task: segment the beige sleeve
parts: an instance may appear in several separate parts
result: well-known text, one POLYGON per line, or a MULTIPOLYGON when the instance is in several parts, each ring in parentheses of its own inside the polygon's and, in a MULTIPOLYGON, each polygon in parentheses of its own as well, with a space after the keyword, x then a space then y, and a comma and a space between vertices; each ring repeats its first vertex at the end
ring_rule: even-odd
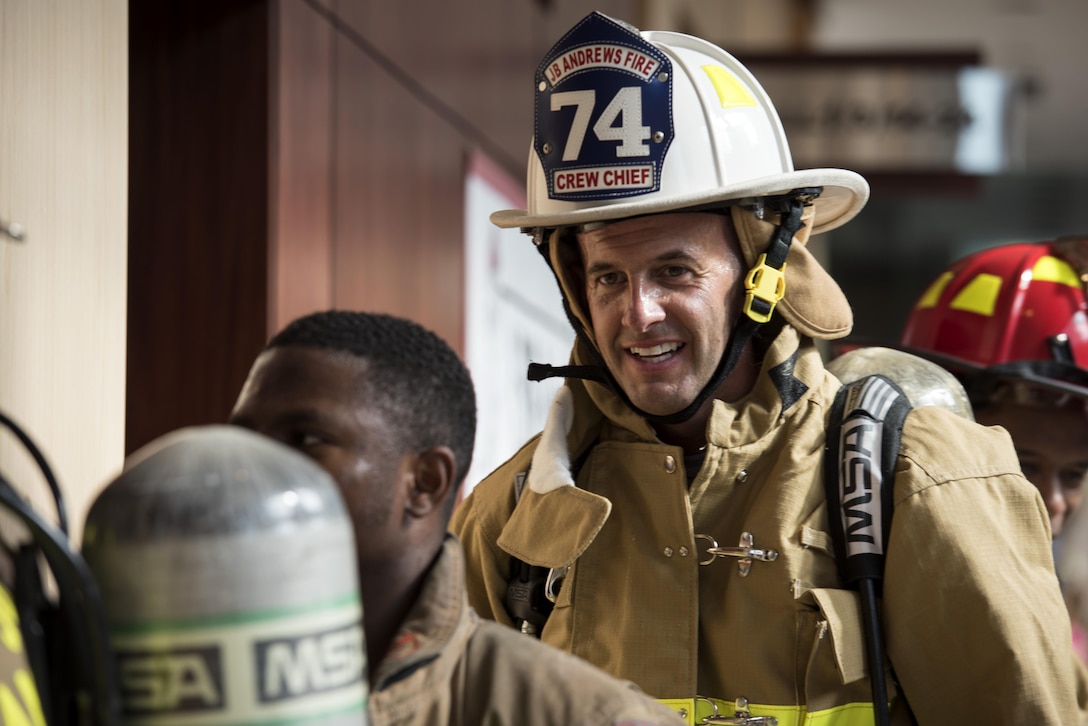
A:
POLYGON ((884 584, 883 609, 888 653, 902 690, 919 723, 1015 723, 1058 724, 1078 723, 1086 708, 1082 669, 1076 668, 1069 622, 1054 569, 1047 515, 1039 494, 1020 474, 1010 445, 986 433, 977 438, 969 432, 952 432, 940 460, 952 458, 936 476, 924 446, 916 459, 907 451, 896 478, 896 497, 884 584))

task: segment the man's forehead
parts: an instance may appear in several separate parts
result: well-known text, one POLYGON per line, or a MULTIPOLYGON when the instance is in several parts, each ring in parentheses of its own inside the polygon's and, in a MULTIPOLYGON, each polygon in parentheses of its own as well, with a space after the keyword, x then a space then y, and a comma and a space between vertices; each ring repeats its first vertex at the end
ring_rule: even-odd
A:
POLYGON ((341 371, 347 373, 359 374, 367 369, 368 363, 365 359, 348 351, 332 348, 303 345, 286 345, 269 348, 262 352, 256 361, 255 368, 263 368, 296 372, 311 371, 325 373, 333 371, 341 371))
POLYGON ((367 361, 346 352, 330 349, 295 346, 285 346, 267 349, 257 358, 244 386, 242 398, 257 396, 264 398, 291 396, 304 397, 308 396, 319 397, 331 396, 348 397, 360 392, 366 381, 367 361))
POLYGON ((588 258, 602 255, 623 257, 626 252, 637 250, 643 256, 666 259, 687 255, 694 246, 709 246, 717 249, 721 242, 731 250, 739 251, 739 244, 730 222, 724 215, 709 213, 676 213, 633 218, 591 225, 582 225, 587 229, 577 232, 578 245, 583 255, 588 258))

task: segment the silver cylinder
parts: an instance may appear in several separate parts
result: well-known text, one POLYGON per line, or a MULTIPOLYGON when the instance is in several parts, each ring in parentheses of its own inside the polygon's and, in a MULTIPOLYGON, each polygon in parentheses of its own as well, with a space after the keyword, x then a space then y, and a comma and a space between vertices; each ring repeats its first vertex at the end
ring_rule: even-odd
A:
POLYGON ((88 512, 81 550, 101 589, 117 663, 124 723, 158 726, 196 726, 261 723, 366 724, 367 679, 365 651, 352 526, 335 484, 325 471, 302 455, 263 436, 231 425, 180 429, 145 446, 129 458, 122 473, 99 494, 88 512))

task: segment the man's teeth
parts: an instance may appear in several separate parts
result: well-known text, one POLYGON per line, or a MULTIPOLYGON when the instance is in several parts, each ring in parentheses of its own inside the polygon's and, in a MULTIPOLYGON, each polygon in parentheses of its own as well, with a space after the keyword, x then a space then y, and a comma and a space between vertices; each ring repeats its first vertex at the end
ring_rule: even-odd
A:
POLYGON ((654 358, 663 358, 668 354, 678 349, 681 344, 674 342, 662 344, 646 348, 638 347, 629 347, 629 352, 641 358, 649 359, 654 358))

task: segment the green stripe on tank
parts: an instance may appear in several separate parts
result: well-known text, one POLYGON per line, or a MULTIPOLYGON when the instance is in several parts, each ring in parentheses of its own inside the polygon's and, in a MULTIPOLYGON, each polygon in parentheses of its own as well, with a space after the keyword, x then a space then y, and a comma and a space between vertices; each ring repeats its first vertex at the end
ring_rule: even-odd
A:
POLYGON ((163 631, 180 631, 272 621, 347 608, 351 606, 360 607, 361 603, 358 594, 351 594, 320 603, 288 608, 272 608, 220 615, 204 616, 188 618, 117 622, 110 622, 111 630, 116 634, 139 634, 163 631))
MULTIPOLYGON (((317 721, 366 712, 369 700, 365 698, 359 702, 340 708, 285 717, 266 716, 256 720, 231 720, 222 718, 227 714, 219 714, 214 723, 218 726, 292 726, 300 724, 312 724, 317 721)), ((133 724, 153 724, 159 722, 157 717, 133 719, 133 724)))

